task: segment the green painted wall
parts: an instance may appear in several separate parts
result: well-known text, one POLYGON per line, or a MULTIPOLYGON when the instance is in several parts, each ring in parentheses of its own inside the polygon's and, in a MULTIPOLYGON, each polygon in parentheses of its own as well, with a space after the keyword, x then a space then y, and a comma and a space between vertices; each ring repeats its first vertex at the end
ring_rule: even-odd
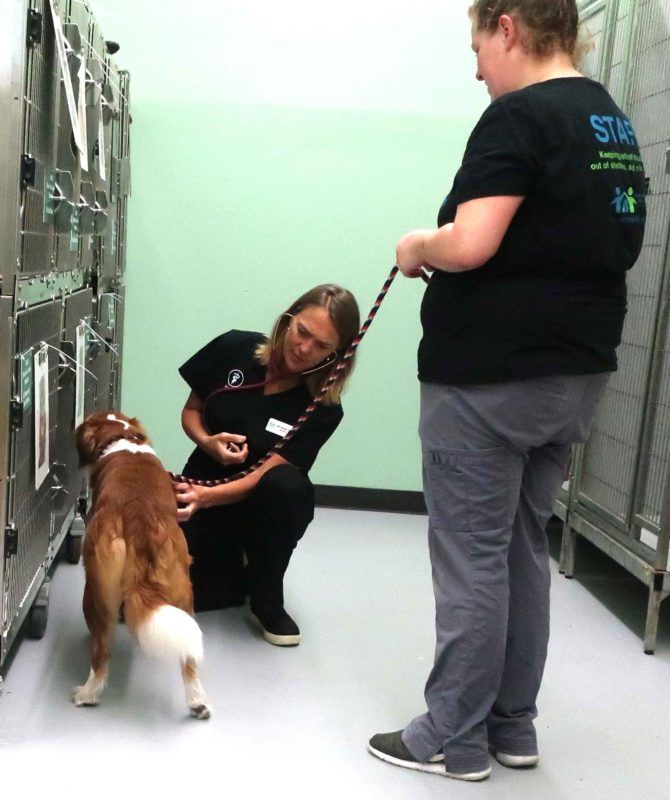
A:
MULTIPOLYGON (((323 12, 305 0, 280 4, 221 1, 205 10, 159 0, 98 0, 92 7, 106 37, 122 43, 117 62, 132 73, 132 197, 129 210, 127 294, 122 406, 144 421, 167 468, 180 469, 191 447, 178 422, 187 391, 176 368, 208 339, 231 327, 269 331, 277 316, 302 290, 332 280, 353 290, 365 317, 392 265, 397 238, 410 229, 431 226, 458 164, 470 129, 486 104, 486 95, 474 80, 474 59, 469 48, 468 3, 419 0, 411 5, 377 0, 345 0, 323 12)), ((420 332, 418 313, 423 283, 398 277, 359 351, 357 368, 344 398, 345 420, 311 471, 314 482, 361 487, 413 490, 420 488, 420 455, 417 437, 418 407, 415 354, 420 332)))

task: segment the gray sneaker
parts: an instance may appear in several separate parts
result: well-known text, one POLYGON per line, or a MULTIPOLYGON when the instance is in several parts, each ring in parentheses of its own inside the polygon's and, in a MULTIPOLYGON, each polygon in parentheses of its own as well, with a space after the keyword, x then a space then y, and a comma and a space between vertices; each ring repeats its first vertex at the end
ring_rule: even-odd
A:
POLYGON ((493 749, 493 754, 496 760, 503 766, 513 768, 530 768, 536 766, 539 760, 539 754, 528 754, 520 755, 507 753, 493 749))
POLYGON ((440 775, 466 781, 479 781, 488 777, 491 772, 491 768, 471 773, 454 773, 446 771, 444 763, 444 757, 441 753, 434 755, 425 762, 418 761, 407 748, 402 739, 402 730, 396 732, 376 734, 369 740, 368 749, 371 754, 391 764, 411 769, 440 775))

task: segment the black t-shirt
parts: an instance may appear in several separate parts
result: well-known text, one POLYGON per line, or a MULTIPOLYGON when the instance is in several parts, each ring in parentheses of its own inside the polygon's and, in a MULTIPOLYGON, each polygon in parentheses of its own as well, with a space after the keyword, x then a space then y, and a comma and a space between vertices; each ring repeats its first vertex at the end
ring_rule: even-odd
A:
MULTIPOLYGON (((267 369, 254 358, 255 348, 267 338, 261 333, 232 330, 212 340, 180 367, 179 372, 195 394, 204 404, 204 422, 211 434, 224 432, 245 435, 249 449, 247 460, 243 464, 223 465, 198 448, 192 452, 183 473, 193 478, 216 479, 232 475, 252 465, 275 446, 285 432, 291 428, 310 404, 312 397, 303 384, 287 391, 265 395, 263 386, 249 389, 243 387, 264 382, 267 369)), ((337 427, 343 416, 342 407, 338 404, 317 407, 301 427, 278 454, 307 474, 320 449, 337 427)))
POLYGON ((644 169, 633 127, 600 83, 584 78, 564 78, 540 82, 492 101, 471 134, 461 166, 438 216, 438 226, 454 220, 458 204, 477 198, 506 195, 525 196, 497 252, 483 267, 462 273, 435 271, 422 303, 423 336, 419 348, 419 380, 452 384, 497 382, 556 374, 583 374, 614 370, 626 308, 625 272, 636 262, 642 243, 646 211, 644 169))

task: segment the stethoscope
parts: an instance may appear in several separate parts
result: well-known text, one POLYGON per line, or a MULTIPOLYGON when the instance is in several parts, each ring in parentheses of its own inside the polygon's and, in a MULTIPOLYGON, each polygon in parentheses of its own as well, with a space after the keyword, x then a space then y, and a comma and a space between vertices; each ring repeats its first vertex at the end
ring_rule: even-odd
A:
MULTIPOLYGON (((251 384, 242 384, 237 386, 229 383, 219 389, 213 391, 208 397, 212 396, 221 392, 232 391, 236 391, 260 388, 270 383, 297 375, 294 373, 278 371, 262 381, 251 384)), ((304 376, 321 370, 334 363, 337 358, 337 351, 335 350, 315 366, 297 374, 304 376)), ((294 315, 287 311, 283 313, 275 326, 272 338, 272 345, 271 352, 275 353, 277 332, 282 319, 286 317, 294 318, 294 315)))
MULTIPOLYGON (((261 389, 268 385, 289 377, 296 377, 295 373, 283 372, 279 371, 261 381, 247 384, 234 385, 228 382, 225 386, 216 389, 209 394, 203 402, 203 417, 207 406, 212 398, 223 393, 238 392, 261 389)), ((337 352, 333 351, 328 357, 314 367, 299 373, 300 378, 318 371, 322 370, 335 363, 337 359, 337 352)), ((283 313, 275 326, 272 338, 272 348, 271 352, 274 354, 277 334, 280 323, 283 318, 288 317, 294 318, 294 315, 287 311, 283 313)))
MULTIPOLYGON (((281 450, 302 426, 321 403, 332 385, 342 373, 352 358, 375 317, 399 269, 395 264, 383 285, 365 321, 342 357, 310 404, 285 436, 276 443, 274 447, 260 459, 248 468, 229 477, 215 480, 207 480, 190 478, 186 476, 168 472, 174 482, 210 487, 225 484, 246 477, 268 461, 271 456, 281 450)), ((273 378, 254 384, 243 385, 236 387, 228 385, 214 391, 206 398, 205 403, 216 394, 228 391, 241 391, 261 387, 279 378, 273 375, 273 378)), ((422 268, 421 277, 426 283, 430 283, 433 274, 422 268)), ((321 364, 309 371, 325 368, 329 364, 321 364)))

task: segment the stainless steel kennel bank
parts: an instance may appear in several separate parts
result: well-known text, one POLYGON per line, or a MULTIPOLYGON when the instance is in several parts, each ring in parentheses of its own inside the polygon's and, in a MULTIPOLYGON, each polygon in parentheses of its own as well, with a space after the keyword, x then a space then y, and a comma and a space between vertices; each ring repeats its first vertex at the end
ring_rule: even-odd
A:
POLYGON ((129 75, 117 67, 112 57, 118 46, 105 40, 86 0, 0 0, 0 326, 0 520, 3 526, 0 537, 0 687, 3 664, 23 624, 31 637, 43 636, 48 612, 49 570, 61 550, 72 563, 79 559, 87 491, 77 465, 73 430, 87 412, 115 406, 120 389, 127 203, 130 185, 129 158, 129 75))
POLYGON ((646 237, 640 259, 628 278, 629 309, 618 354, 620 370, 612 376, 588 443, 574 452, 570 482, 566 484, 555 509, 564 522, 560 569, 569 577, 574 573, 576 535, 585 537, 646 584, 649 594, 643 649, 650 654, 655 648, 660 602, 670 594, 669 548, 670 536, 670 348, 669 267, 670 201, 670 0, 593 0, 580 3, 582 17, 592 36, 595 47, 587 56, 584 73, 602 82, 631 119, 636 130, 648 180, 646 237))

